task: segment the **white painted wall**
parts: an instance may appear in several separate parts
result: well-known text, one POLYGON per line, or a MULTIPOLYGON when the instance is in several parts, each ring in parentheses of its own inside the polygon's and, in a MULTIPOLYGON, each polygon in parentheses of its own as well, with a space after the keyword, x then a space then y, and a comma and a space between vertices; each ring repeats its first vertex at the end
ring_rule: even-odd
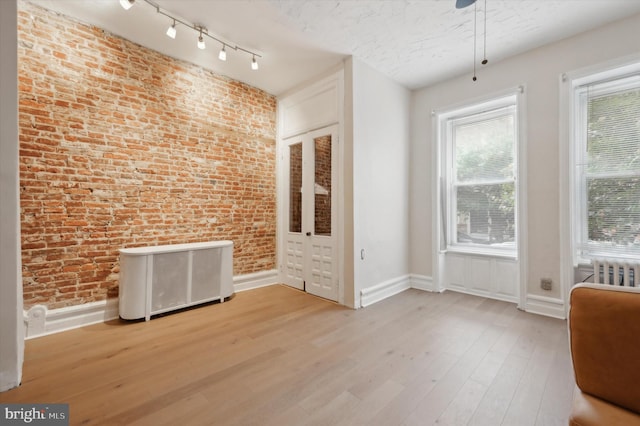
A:
POLYGON ((20 250, 19 191, 17 93, 17 1, 0 1, 0 76, 0 251, 0 392, 20 385, 24 350, 24 334, 21 265, 20 250))
POLYGON ((431 111, 459 103, 508 88, 523 85, 527 87, 527 157, 520 160, 526 162, 528 189, 528 258, 527 289, 529 297, 562 300, 563 296, 560 286, 561 267, 559 199, 560 195, 559 150, 559 115, 560 77, 562 73, 640 52, 639 32, 640 14, 526 53, 479 69, 477 82, 472 81, 472 70, 466 75, 412 93, 411 133, 410 220, 411 273, 432 277, 432 231, 432 149, 433 145, 431 111), (539 282, 542 277, 550 277, 555 285, 551 292, 540 290, 539 282))
POLYGON ((410 92, 385 76, 356 59, 352 59, 351 64, 353 92, 352 118, 353 132, 353 181, 354 277, 356 296, 364 289, 396 280, 408 279, 409 265, 409 142, 410 92), (361 259, 361 250, 364 250, 364 260, 361 259))

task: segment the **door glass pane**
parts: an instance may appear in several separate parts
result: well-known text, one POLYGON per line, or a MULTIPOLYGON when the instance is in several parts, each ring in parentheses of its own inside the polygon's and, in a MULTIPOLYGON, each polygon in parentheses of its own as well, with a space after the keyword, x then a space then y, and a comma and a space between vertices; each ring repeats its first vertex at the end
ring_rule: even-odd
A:
POLYGON ((302 230, 302 143, 297 143, 289 146, 289 165, 290 163, 289 175, 289 232, 295 232, 300 233, 302 230))
POLYGON ((315 162, 315 181, 314 190, 315 222, 314 231, 315 235, 331 236, 331 200, 332 182, 331 178, 332 174, 331 165, 331 135, 314 138, 315 162))

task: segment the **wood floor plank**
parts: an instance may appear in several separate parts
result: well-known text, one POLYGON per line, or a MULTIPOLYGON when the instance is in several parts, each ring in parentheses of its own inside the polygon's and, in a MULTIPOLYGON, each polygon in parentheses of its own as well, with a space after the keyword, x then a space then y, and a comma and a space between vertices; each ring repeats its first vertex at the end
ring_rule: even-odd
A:
POLYGON ((536 420, 536 426, 548 426, 566 424, 566 407, 571 405, 575 383, 569 351, 568 337, 563 335, 556 350, 543 395, 543 399, 536 420))
POLYGON ((523 426, 535 424, 538 413, 554 356, 554 351, 541 345, 536 346, 518 386, 503 421, 503 425, 512 425, 523 426))
POLYGON ((514 355, 510 355, 505 360, 483 397, 471 418, 468 424, 475 426, 490 426, 501 425, 505 415, 510 405, 516 390, 527 365, 529 359, 514 355))
POLYGON ((471 379, 466 381, 458 393, 442 414, 437 420, 437 425, 458 426, 462 426, 468 423, 474 412, 487 390, 487 386, 471 379))
POLYGON ((359 403, 357 406, 357 410, 342 417, 337 425, 351 426, 352 425, 371 425, 377 417, 379 413, 386 404, 396 397, 405 387, 393 381, 388 380, 367 394, 366 397, 359 399, 359 403))
POLYGON ((566 424, 574 385, 564 322, 520 312, 511 304, 448 291, 439 295, 411 289, 361 310, 352 310, 284 286, 272 286, 236 294, 229 302, 199 307, 141 322, 112 321, 26 341, 23 386, 0 394, 0 402, 69 402, 72 425, 274 425, 400 425, 404 424, 541 425, 566 424))
MULTIPOLYGON (((444 376, 451 370, 458 360, 458 358, 450 354, 444 353, 438 353, 432 361, 422 372, 415 376, 410 382, 405 385, 405 389, 395 398, 385 406, 376 420, 377 424, 384 425, 390 425, 405 424, 409 416, 414 413, 416 409, 421 408, 421 404, 444 376)), ((415 418, 414 421, 419 421, 419 418, 415 418)))
POLYGON ((187 396, 158 410, 151 411, 138 419, 130 423, 131 426, 143 426, 151 424, 158 425, 174 425, 181 424, 184 418, 189 416, 193 413, 199 411, 204 411, 209 409, 211 405, 209 401, 200 393, 195 393, 187 396))

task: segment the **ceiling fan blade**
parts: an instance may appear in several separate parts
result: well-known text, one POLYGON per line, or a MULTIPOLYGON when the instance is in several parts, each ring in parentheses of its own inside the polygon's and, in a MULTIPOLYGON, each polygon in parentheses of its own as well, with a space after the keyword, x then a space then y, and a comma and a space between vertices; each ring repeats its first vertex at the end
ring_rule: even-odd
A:
POLYGON ((471 5, 477 0, 456 0, 456 5, 454 6, 458 9, 461 9, 471 5))

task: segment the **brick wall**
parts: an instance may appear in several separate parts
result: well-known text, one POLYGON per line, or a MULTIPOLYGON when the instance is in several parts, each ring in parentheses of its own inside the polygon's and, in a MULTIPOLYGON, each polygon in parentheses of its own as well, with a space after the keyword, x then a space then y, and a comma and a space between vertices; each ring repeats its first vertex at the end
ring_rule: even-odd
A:
MULTIPOLYGON (((332 231, 331 212, 332 172, 331 135, 314 138, 312 148, 314 152, 314 183, 320 187, 314 187, 314 218, 313 229, 315 235, 331 235, 332 231), (326 195, 322 189, 327 191, 326 195)), ((303 201, 301 192, 303 177, 303 143, 301 142, 289 146, 289 232, 307 232, 307 229, 302 229, 303 201)))
POLYGON ((332 231, 331 212, 331 195, 333 190, 331 178, 332 176, 331 135, 325 136, 314 138, 315 164, 315 183, 329 193, 315 193, 314 212, 315 217, 314 230, 315 235, 331 235, 332 231))
POLYGON ((302 173, 303 157, 302 142, 290 145, 289 152, 289 232, 302 232, 302 193, 301 191, 303 179, 302 173))
POLYGON ((118 248, 227 239, 234 240, 234 275, 275 269, 276 190, 275 185, 275 98, 260 90, 160 54, 90 26, 84 25, 20 1, 18 33, 22 253, 25 308, 39 303, 54 308, 100 300, 118 295, 118 248))

